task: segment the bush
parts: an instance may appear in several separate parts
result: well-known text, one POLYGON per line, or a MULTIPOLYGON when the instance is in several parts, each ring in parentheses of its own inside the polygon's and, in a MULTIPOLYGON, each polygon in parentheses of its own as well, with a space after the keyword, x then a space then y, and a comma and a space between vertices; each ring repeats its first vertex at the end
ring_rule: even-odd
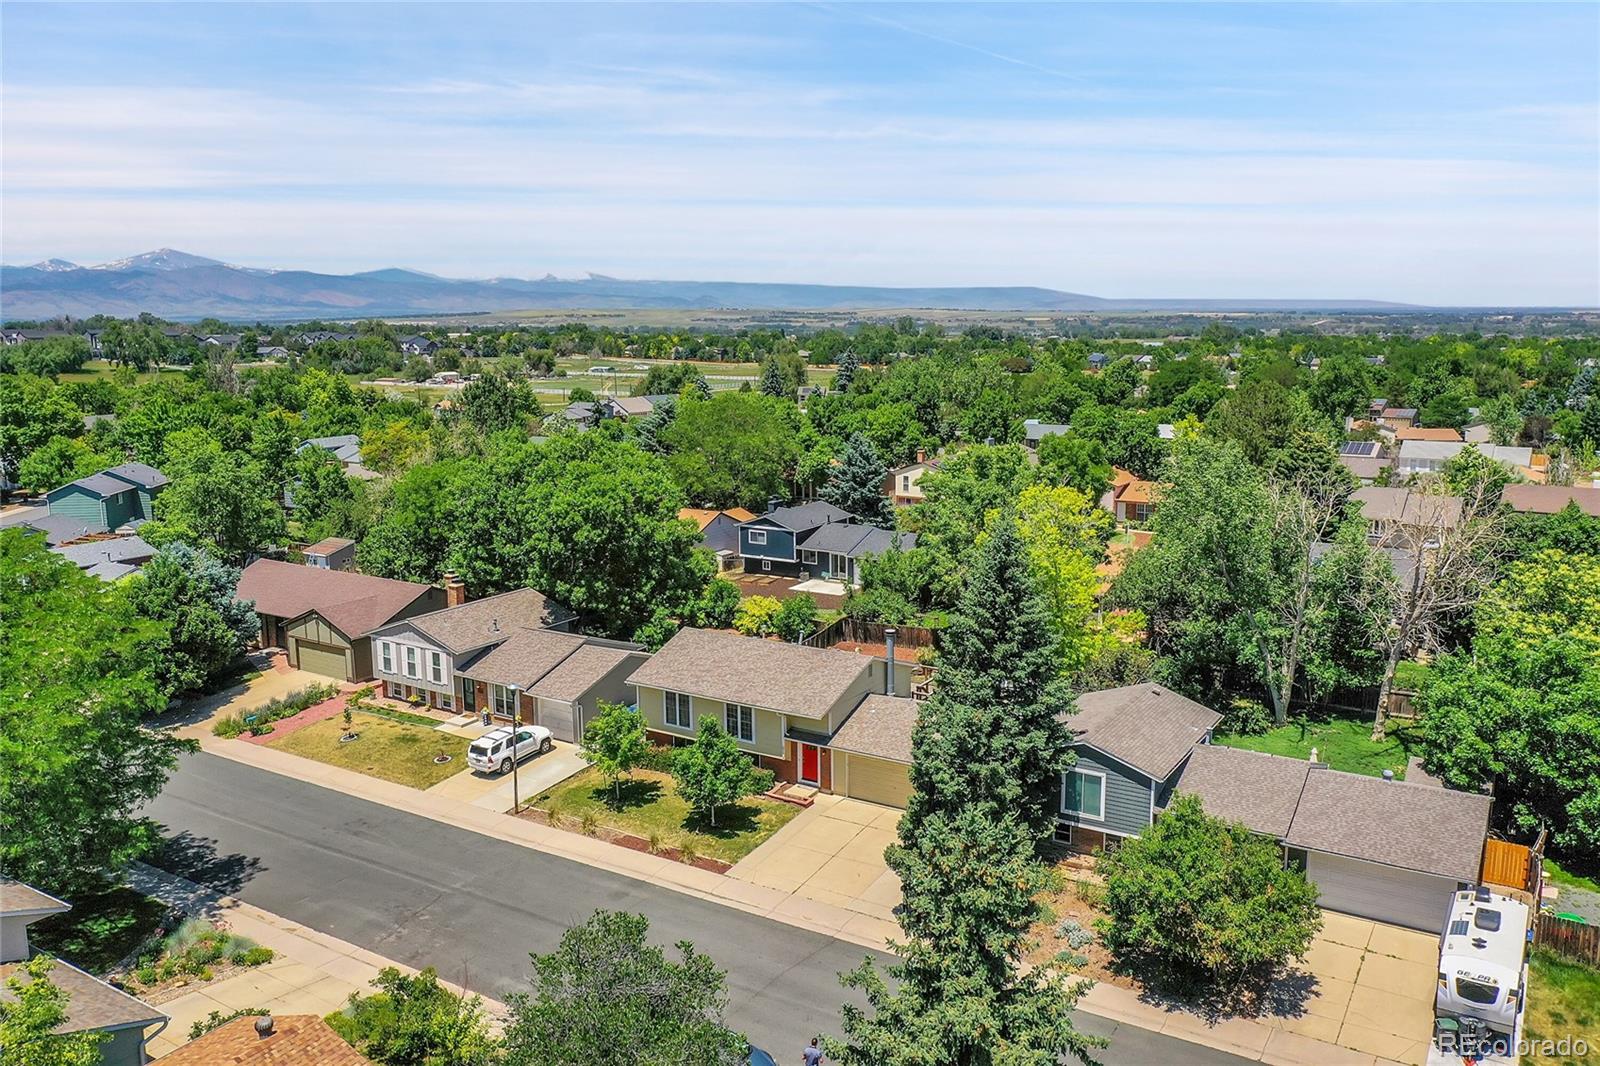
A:
POLYGON ((234 951, 229 960, 236 965, 251 967, 262 965, 270 962, 275 958, 275 953, 272 949, 260 945, 234 951))
POLYGON ((1272 713, 1261 701, 1244 697, 1235 697, 1219 725, 1219 731, 1226 735, 1243 736, 1256 736, 1266 733, 1273 727, 1274 721, 1272 713))
POLYGON ((1206 815, 1197 796, 1180 796, 1146 833, 1098 859, 1098 872, 1106 878, 1106 917, 1097 924, 1104 943, 1122 965, 1143 970, 1152 982, 1185 992, 1214 989, 1236 990, 1259 985, 1274 969, 1305 953, 1322 923, 1316 889, 1299 870, 1283 866, 1278 846, 1242 826, 1206 815))
POLYGON ((1080 949, 1094 942, 1095 936, 1093 932, 1085 928, 1075 920, 1067 919, 1060 923, 1056 931, 1056 938, 1066 940, 1070 948, 1075 950, 1080 949))
POLYGON ((752 772, 751 781, 751 794, 760 794, 768 792, 775 786, 776 776, 774 772, 766 768, 758 767, 752 772))
POLYGON ((671 773, 673 769, 675 749, 669 746, 652 746, 638 764, 639 768, 664 773, 671 773))
POLYGON ((335 695, 339 689, 335 685, 318 683, 291 692, 282 697, 270 701, 257 708, 240 713, 223 716, 213 724, 213 735, 227 738, 236 737, 247 729, 254 735, 263 735, 272 731, 271 723, 298 713, 335 695), (253 716, 255 721, 247 726, 244 720, 245 716, 253 716))
POLYGON ((789 597, 782 602, 771 620, 771 631, 785 641, 798 642, 816 631, 817 609, 815 601, 808 593, 789 597))
POLYGON ((256 1017, 269 1015, 270 1011, 263 1008, 245 1008, 225 1014, 219 1011, 211 1011, 206 1018, 193 1023, 189 1032, 189 1039, 194 1040, 223 1025, 240 1017, 256 1017))
POLYGON ((1106 890, 1104 885, 1087 879, 1079 879, 1074 882, 1075 894, 1079 900, 1092 907, 1099 908, 1104 907, 1106 896, 1106 890))
POLYGON ((240 735, 246 730, 242 717, 237 714, 230 714, 217 719, 213 724, 213 735, 223 738, 234 738, 240 735))
POLYGON ((734 628, 740 633, 749 636, 765 636, 772 632, 773 621, 781 608, 781 603, 776 598, 768 596, 753 596, 743 601, 736 612, 733 621, 734 628))

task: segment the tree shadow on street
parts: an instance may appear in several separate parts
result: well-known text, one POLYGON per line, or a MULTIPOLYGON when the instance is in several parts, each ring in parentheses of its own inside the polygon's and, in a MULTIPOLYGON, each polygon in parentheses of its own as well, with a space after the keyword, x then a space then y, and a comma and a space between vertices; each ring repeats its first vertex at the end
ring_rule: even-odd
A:
POLYGON ((181 876, 224 894, 236 894, 261 868, 260 859, 237 853, 225 855, 219 853, 216 841, 185 830, 166 838, 158 848, 144 859, 147 864, 181 876))

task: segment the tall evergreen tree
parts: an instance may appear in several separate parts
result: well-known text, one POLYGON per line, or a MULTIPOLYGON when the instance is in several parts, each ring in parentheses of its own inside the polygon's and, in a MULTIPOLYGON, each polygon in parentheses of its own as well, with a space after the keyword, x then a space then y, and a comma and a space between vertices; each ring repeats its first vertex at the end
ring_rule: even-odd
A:
POLYGON ((662 438, 663 433, 675 421, 677 413, 677 398, 668 396, 656 402, 649 414, 636 422, 636 441, 645 451, 659 455, 667 452, 667 447, 662 438))
POLYGON ((767 395, 780 398, 794 398, 789 396, 782 368, 775 357, 769 356, 763 361, 760 383, 760 391, 767 395))
POLYGON ((852 349, 844 352, 838 359, 837 370, 833 385, 834 389, 839 392, 849 392, 860 363, 859 358, 852 349))
POLYGON ((886 524, 889 516, 887 500, 883 492, 887 469, 874 445, 864 434, 856 433, 851 436, 821 493, 822 499, 873 524, 886 524))

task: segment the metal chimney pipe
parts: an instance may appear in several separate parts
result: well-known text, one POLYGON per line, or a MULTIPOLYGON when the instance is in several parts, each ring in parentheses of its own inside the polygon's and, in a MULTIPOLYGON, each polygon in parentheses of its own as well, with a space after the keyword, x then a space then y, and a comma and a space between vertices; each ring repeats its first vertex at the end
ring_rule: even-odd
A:
POLYGON ((885 694, 891 696, 896 695, 895 686, 896 639, 897 631, 895 627, 891 626, 884 629, 885 636, 887 659, 887 665, 885 687, 885 694))

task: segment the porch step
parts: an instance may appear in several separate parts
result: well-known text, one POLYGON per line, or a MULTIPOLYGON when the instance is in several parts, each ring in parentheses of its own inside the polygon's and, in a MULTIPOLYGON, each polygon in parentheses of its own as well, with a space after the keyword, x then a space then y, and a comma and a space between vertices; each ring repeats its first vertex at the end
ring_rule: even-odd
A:
POLYGON ((817 787, 801 784, 790 783, 786 791, 788 795, 798 798, 810 799, 816 795, 818 791, 817 787))
POLYGON ((780 782, 763 794, 768 798, 806 808, 814 805, 815 788, 784 782, 780 782))
POLYGON ((459 714, 445 720, 435 727, 437 729, 443 729, 447 727, 466 725, 476 720, 478 716, 473 715, 459 714))

